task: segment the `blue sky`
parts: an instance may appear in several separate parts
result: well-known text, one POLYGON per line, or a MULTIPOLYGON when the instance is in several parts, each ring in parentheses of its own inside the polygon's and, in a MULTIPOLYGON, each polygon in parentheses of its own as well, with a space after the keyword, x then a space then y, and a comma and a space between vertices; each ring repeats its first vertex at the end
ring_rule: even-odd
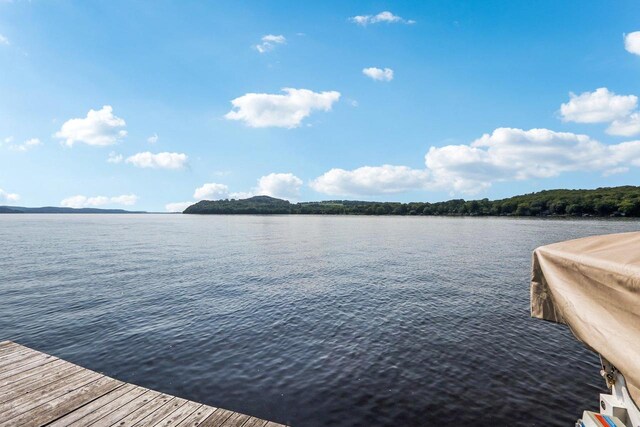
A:
POLYGON ((409 201, 437 201, 454 197, 491 199, 551 188, 590 188, 638 183, 640 171, 640 116, 637 112, 640 87, 640 3, 636 1, 473 1, 373 2, 219 1, 0 1, 0 204, 114 207, 160 211, 177 208, 197 200, 265 194, 296 200, 350 199, 409 201))

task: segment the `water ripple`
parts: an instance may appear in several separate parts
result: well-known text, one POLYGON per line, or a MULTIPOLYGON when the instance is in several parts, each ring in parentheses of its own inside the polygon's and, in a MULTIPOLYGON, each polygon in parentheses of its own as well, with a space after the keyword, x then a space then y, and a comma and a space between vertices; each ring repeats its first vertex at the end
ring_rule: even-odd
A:
POLYGON ((442 425, 493 426, 569 426, 585 408, 596 409, 598 392, 603 391, 596 357, 578 344, 564 327, 529 319, 528 286, 531 251, 539 245, 587 235, 638 230, 638 221, 531 220, 486 218, 185 216, 177 215, 68 216, 64 215, 6 215, 0 219, 0 339, 11 339, 124 380, 214 405, 300 426, 442 425))

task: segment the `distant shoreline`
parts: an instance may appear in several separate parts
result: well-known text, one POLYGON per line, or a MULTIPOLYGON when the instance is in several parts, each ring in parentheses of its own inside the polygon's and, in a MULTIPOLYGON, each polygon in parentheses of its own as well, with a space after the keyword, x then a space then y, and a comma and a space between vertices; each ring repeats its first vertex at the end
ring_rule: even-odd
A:
POLYGON ((262 215, 306 215, 310 214, 325 215, 401 216, 452 216, 531 217, 577 217, 596 218, 619 217, 640 217, 640 187, 632 186, 623 186, 585 190, 548 190, 491 201, 487 199, 475 200, 454 199, 442 202, 412 202, 408 203, 337 200, 292 203, 288 201, 268 196, 256 196, 246 199, 203 200, 188 207, 184 214, 215 215, 257 214, 262 215))
POLYGON ((37 207, 33 208, 27 207, 5 206, 0 206, 0 214, 147 214, 150 212, 142 211, 130 211, 118 209, 79 208, 57 207, 37 207))

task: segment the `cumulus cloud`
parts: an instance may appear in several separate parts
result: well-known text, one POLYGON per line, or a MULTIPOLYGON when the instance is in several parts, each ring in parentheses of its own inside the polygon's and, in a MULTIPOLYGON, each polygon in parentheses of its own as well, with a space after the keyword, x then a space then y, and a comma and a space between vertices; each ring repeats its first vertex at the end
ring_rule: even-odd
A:
MULTIPOLYGON (((218 183, 206 183, 195 189, 193 196, 194 200, 217 200, 229 198, 230 199, 244 199, 260 195, 264 195, 291 200, 299 197, 303 181, 299 178, 291 173, 273 173, 260 177, 257 181, 257 185, 248 191, 230 192, 227 185, 218 183)), ((177 211, 183 211, 186 207, 179 209, 185 204, 190 205, 185 201, 184 203, 176 203, 171 209, 177 211)), ((166 205, 166 209, 169 210, 169 205, 166 205)))
POLYGON ((636 95, 617 95, 606 88, 599 88, 592 92, 585 92, 579 95, 571 93, 569 102, 562 104, 560 110, 563 122, 591 123, 609 122, 623 118, 628 115, 636 108, 638 99, 636 95))
POLYGON ((511 128, 498 128, 490 134, 486 134, 469 145, 452 145, 441 147, 431 147, 425 157, 426 166, 431 173, 433 185, 461 192, 474 193, 488 187, 494 182, 535 178, 550 178, 567 172, 586 171, 599 171, 604 172, 630 165, 640 165, 640 141, 635 141, 612 145, 605 145, 585 135, 541 129, 526 130, 511 128))
POLYGON ((310 186, 318 192, 335 195, 365 196, 427 189, 432 190, 436 189, 469 194, 477 193, 497 182, 555 177, 563 173, 599 171, 604 175, 623 172, 632 167, 640 167, 640 140, 607 145, 585 135, 541 129, 497 128, 491 134, 486 134, 469 144, 451 145, 430 148, 425 157, 425 169, 414 169, 404 166, 385 165, 376 167, 365 166, 354 170, 332 169, 311 182, 310 186))
POLYGON ((174 203, 169 203, 165 205, 165 210, 168 212, 182 212, 188 207, 194 203, 192 202, 176 202, 174 203))
POLYGON ((384 11, 374 15, 360 15, 349 18, 350 21, 359 25, 364 26, 371 24, 382 23, 394 23, 413 24, 416 22, 413 20, 408 20, 396 15, 389 11, 384 11))
POLYGON ((0 35, 0 45, 10 45, 9 39, 8 38, 1 34, 0 35))
POLYGON ((193 198, 199 200, 205 199, 210 200, 214 200, 226 198, 228 194, 228 186, 223 184, 215 183, 207 183, 202 186, 197 188, 196 189, 193 195, 193 198))
POLYGON ((365 196, 398 193, 418 189, 425 189, 429 182, 429 172, 425 170, 413 169, 406 166, 384 165, 375 167, 367 166, 361 167, 354 170, 332 169, 310 182, 310 187, 323 194, 357 196, 365 196))
POLYGON ((233 109, 225 115, 226 119, 243 121, 246 125, 257 128, 270 127, 294 128, 300 126, 303 120, 315 110, 330 111, 333 104, 339 100, 341 93, 334 91, 316 92, 306 89, 283 88, 283 94, 249 93, 232 100, 233 109))
POLYGON ((612 135, 623 136, 631 136, 635 135, 640 134, 640 112, 634 112, 624 118, 613 121, 607 129, 606 132, 612 135))
POLYGON ((381 81, 391 81, 394 77, 394 71, 388 67, 383 69, 374 67, 370 67, 368 68, 364 68, 362 71, 365 76, 369 77, 374 80, 381 81))
POLYGON ((71 119, 64 123, 59 131, 53 135, 57 138, 62 139, 67 146, 73 146, 74 143, 83 143, 95 146, 102 146, 111 145, 116 143, 127 135, 127 131, 123 129, 126 125, 125 121, 113 114, 113 108, 107 105, 98 110, 90 110, 85 118, 77 118, 71 119))
POLYGON ((624 35, 624 45, 626 50, 631 53, 636 55, 640 55, 640 31, 637 31, 624 35))
POLYGON ((37 146, 41 145, 41 141, 37 138, 32 138, 30 139, 25 141, 21 144, 17 144, 11 145, 8 148, 13 151, 17 151, 24 152, 28 151, 36 147, 37 146))
POLYGON ((265 195, 285 199, 297 199, 300 194, 300 189, 303 184, 302 180, 291 173, 272 173, 261 177, 257 181, 257 185, 248 191, 234 192, 230 192, 227 185, 216 183, 208 183, 196 189, 193 195, 194 199, 198 200, 207 199, 212 200, 228 198, 235 199, 244 199, 260 195, 265 195))
POLYGON ((155 154, 150 152, 142 152, 131 156, 126 159, 126 163, 129 163, 137 167, 142 168, 171 169, 175 170, 184 168, 186 165, 189 157, 183 153, 163 152, 155 154))
POLYGON ((151 144, 154 144, 158 142, 159 138, 157 134, 153 134, 147 138, 147 142, 151 144))
POLYGON ((570 93, 570 101, 561 105, 560 113, 564 122, 592 123, 611 122, 606 131, 609 135, 630 136, 640 134, 640 114, 636 109, 638 102, 638 97, 634 95, 617 95, 606 88, 600 88, 592 92, 585 92, 579 95, 570 93))
POLYGON ((114 197, 99 196, 89 197, 82 195, 78 195, 63 199, 60 203, 62 207, 81 208, 98 207, 108 205, 120 205, 129 206, 133 205, 137 202, 138 198, 135 194, 129 194, 128 195, 112 196, 114 197))
POLYGON ((291 173, 271 173, 258 179, 258 184, 254 191, 255 195, 265 195, 285 199, 297 199, 300 194, 300 188, 304 182, 301 179, 291 173))
POLYGON ((274 49, 278 45, 286 43, 286 38, 282 35, 275 35, 269 34, 261 37, 261 42, 254 47, 261 53, 265 53, 270 51, 274 49))
POLYGON ((14 193, 10 193, 0 188, 0 201, 13 202, 17 201, 21 198, 18 194, 14 193))

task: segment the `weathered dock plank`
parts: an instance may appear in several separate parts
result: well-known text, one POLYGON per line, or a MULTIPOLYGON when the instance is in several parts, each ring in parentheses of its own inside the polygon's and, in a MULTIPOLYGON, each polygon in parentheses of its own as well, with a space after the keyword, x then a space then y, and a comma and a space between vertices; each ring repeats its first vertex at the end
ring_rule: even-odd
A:
POLYGON ((59 418, 55 421, 48 425, 48 427, 66 427, 81 419, 97 410, 103 406, 116 399, 131 390, 135 385, 127 384, 113 390, 108 393, 72 412, 66 414, 59 418))
POLYGON ((130 427, 144 419, 161 407, 165 405, 170 401, 174 399, 174 397, 166 394, 161 394, 160 396, 150 401, 150 402, 127 415, 116 423, 112 424, 112 427, 130 427))
POLYGON ((190 401, 120 381, 10 341, 0 341, 0 427, 18 426, 23 427, 78 427, 82 426, 107 427, 175 427, 283 427, 283 425, 227 410, 190 401))
POLYGON ((174 426, 179 424, 188 417, 199 409, 202 405, 195 402, 188 401, 183 405, 176 410, 156 424, 155 423, 154 427, 165 427, 174 426))
POLYGON ((210 416, 214 412, 218 409, 210 406, 202 405, 201 407, 186 418, 177 426, 182 427, 189 427, 200 426, 201 422, 210 416))
POLYGON ((36 367, 50 363, 56 360, 56 358, 51 357, 49 358, 42 358, 30 363, 25 365, 21 365, 18 367, 13 367, 4 371, 0 372, 0 380, 11 377, 15 375, 23 372, 28 371, 36 367))
POLYGON ((169 402, 156 410, 144 418, 134 425, 135 427, 150 426, 154 426, 161 421, 177 410, 182 406, 187 403, 187 400, 180 398, 176 397, 169 402))
POLYGON ((66 425, 76 427, 84 425, 88 425, 98 421, 104 417, 117 410, 121 407, 136 399, 140 396, 145 393, 146 390, 140 387, 131 385, 127 385, 127 391, 112 401, 88 413, 82 418, 74 422, 66 425))
POLYGON ((52 367, 54 371, 65 370, 67 362, 58 359, 49 363, 35 367, 18 374, 0 380, 0 394, 2 389, 12 384, 20 384, 37 379, 43 378, 50 375, 52 367))
POLYGON ((160 395, 160 393, 155 391, 140 388, 144 391, 137 397, 122 405, 96 421, 92 426, 99 427, 108 427, 118 422, 132 412, 142 407, 160 395))

